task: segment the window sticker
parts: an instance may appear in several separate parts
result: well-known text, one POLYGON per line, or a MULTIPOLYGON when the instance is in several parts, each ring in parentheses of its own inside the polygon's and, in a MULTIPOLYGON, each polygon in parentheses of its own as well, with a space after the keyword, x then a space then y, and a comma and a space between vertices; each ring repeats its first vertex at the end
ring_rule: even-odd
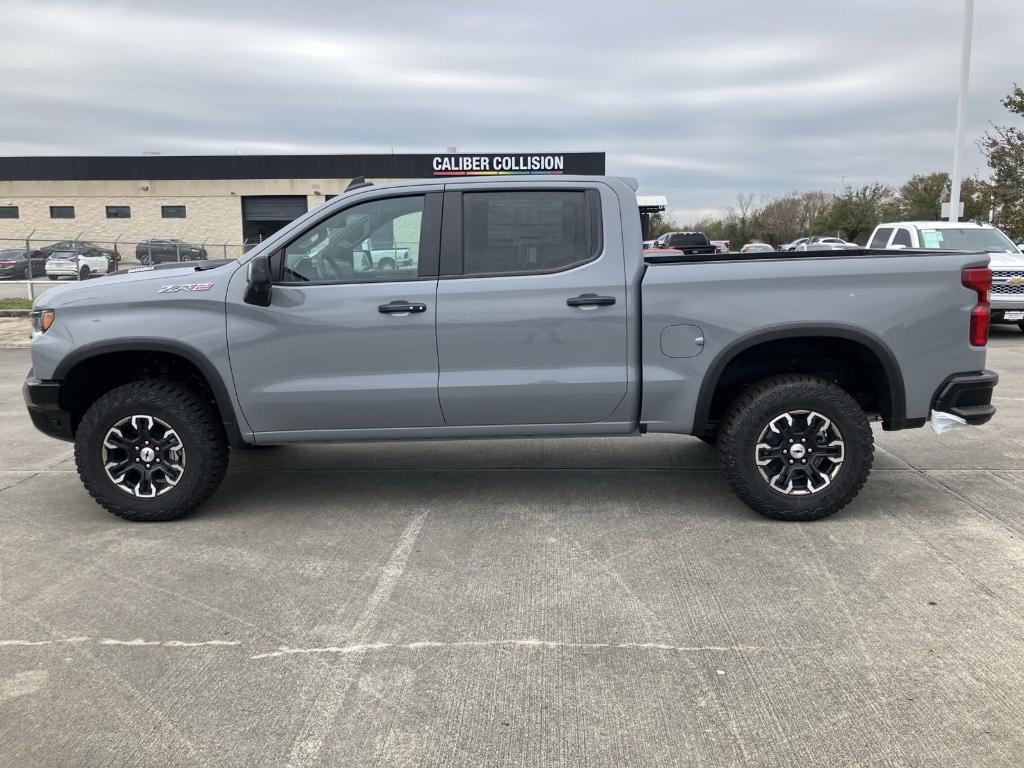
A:
POLYGON ((942 237, 941 232, 934 230, 922 230, 921 234, 922 234, 923 247, 930 249, 942 249, 942 237))

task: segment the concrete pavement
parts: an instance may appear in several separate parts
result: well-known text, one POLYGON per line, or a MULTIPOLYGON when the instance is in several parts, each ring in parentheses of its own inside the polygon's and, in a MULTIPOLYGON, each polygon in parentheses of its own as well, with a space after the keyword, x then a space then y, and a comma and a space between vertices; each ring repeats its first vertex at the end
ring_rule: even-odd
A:
POLYGON ((813 524, 781 524, 760 518, 732 497, 707 446, 690 438, 498 441, 288 447, 234 454, 224 486, 204 508, 182 522, 133 526, 109 515, 92 502, 75 476, 70 447, 34 432, 23 409, 19 388, 29 363, 26 349, 0 353, 0 765, 475 766, 836 766, 841 765, 1018 766, 1024 753, 1024 337, 1010 327, 995 330, 989 362, 1002 375, 996 420, 984 427, 938 436, 924 430, 878 436, 876 469, 860 499, 836 517, 813 524))

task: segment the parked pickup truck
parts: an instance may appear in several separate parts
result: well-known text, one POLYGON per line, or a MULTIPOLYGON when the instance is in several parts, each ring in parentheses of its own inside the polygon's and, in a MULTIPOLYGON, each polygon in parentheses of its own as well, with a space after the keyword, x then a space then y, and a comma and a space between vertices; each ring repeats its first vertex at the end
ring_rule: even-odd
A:
POLYGON ((831 514, 852 500, 865 482, 873 461, 872 420, 888 431, 922 426, 937 411, 971 425, 990 420, 996 374, 985 370, 990 273, 985 253, 870 251, 685 255, 672 251, 643 255, 635 183, 612 177, 532 177, 362 185, 303 216, 236 261, 142 267, 47 291, 35 302, 32 365, 23 393, 33 422, 46 434, 74 442, 77 469, 89 493, 110 512, 133 521, 168 520, 188 512, 214 494, 225 472, 230 448, 299 442, 680 434, 716 442, 725 477, 742 500, 768 517, 805 521, 831 514), (416 271, 354 268, 362 242, 395 231, 418 232, 416 271))
POLYGON ((718 246, 710 242, 706 235, 702 232, 669 232, 658 238, 654 243, 653 248, 662 249, 667 248, 677 250, 688 255, 710 255, 721 252, 718 246))
POLYGON ((1015 322, 1024 332, 1024 252, 993 225, 969 222, 917 221, 909 222, 884 223, 877 226, 868 242, 870 248, 898 250, 907 248, 933 250, 955 250, 989 253, 993 279, 990 298, 992 322, 1015 322))

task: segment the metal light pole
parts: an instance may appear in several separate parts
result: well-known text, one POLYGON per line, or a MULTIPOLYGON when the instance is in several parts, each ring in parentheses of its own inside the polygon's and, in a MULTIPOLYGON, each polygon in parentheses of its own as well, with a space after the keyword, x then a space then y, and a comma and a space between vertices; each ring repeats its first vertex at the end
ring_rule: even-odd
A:
POLYGON ((960 189, 961 185, 960 158, 965 128, 973 27, 974 0, 965 0, 963 22, 958 111, 951 183, 950 203, 948 217, 949 222, 957 222, 960 217, 960 189))

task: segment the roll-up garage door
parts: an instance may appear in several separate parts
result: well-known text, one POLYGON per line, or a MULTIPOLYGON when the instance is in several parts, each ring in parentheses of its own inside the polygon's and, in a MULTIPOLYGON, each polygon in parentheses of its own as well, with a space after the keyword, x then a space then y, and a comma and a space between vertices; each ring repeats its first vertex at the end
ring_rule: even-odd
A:
POLYGON ((301 216, 307 212, 307 198, 303 196, 247 196, 242 198, 243 220, 248 221, 291 221, 301 216))

